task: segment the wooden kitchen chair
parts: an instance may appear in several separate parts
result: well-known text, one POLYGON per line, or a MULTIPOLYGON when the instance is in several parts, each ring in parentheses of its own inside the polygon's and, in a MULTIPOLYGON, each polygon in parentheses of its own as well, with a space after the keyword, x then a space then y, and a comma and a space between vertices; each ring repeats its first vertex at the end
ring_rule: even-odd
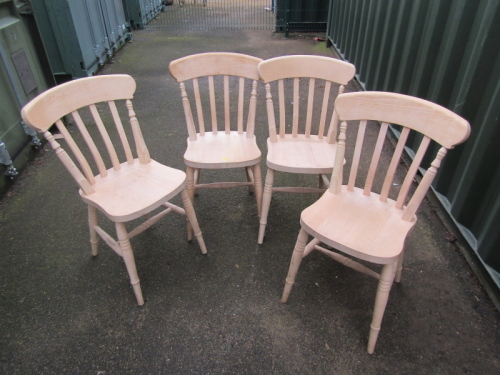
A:
POLYGON ((193 207, 185 189, 186 177, 184 172, 161 164, 151 159, 147 149, 131 102, 137 85, 133 78, 127 75, 105 75, 71 81, 46 91, 34 99, 23 108, 22 116, 26 124, 44 135, 64 165, 79 185, 81 198, 88 206, 90 237, 92 253, 96 257, 98 250, 98 235, 118 254, 123 257, 138 304, 144 303, 131 245, 130 239, 151 226, 166 214, 172 211, 186 215, 190 225, 193 229, 201 250, 205 255, 206 249, 193 207), (116 241, 98 225, 98 210, 105 214, 115 225, 117 237, 116 241), (156 208, 162 208, 161 212, 155 214, 130 232, 125 228, 125 223, 151 213, 156 208), (65 115, 70 115, 76 126, 71 130, 67 129, 62 119, 65 115), (178 194, 181 195, 184 209, 167 202, 178 194), (79 164, 74 163, 71 157, 59 144, 59 140, 64 140, 79 164), (134 158, 127 135, 131 131, 138 158, 134 158), (98 173, 94 174, 90 161, 86 160, 86 155, 92 155, 98 173), (130 124, 130 130, 123 126, 121 117, 127 117, 130 124), (61 134, 53 134, 48 130, 54 123, 61 134), (120 146, 115 148, 112 138, 119 139, 120 146), (104 159, 110 160, 112 167, 107 169, 104 159), (118 154, 125 155, 125 161, 120 163, 118 154), (81 137, 72 135, 74 129, 80 132, 81 137), (120 116, 120 112, 125 112, 129 116, 120 116), (100 154, 106 149, 107 155, 100 154), (108 125, 114 123, 115 127, 108 125))
POLYGON ((447 150, 466 140, 470 131, 468 122, 449 110, 425 100, 399 94, 379 92, 360 92, 340 95, 336 101, 335 107, 341 121, 340 132, 336 155, 336 161, 329 188, 318 201, 303 211, 301 215, 301 228, 294 250, 281 302, 287 300, 302 258, 313 250, 317 250, 356 270, 379 279, 367 351, 373 353, 392 283, 400 281, 405 239, 417 220, 415 214, 431 184, 447 150), (342 185, 342 162, 344 157, 347 121, 359 121, 359 128, 348 183, 342 185), (366 120, 375 120, 381 123, 377 140, 373 151, 367 152, 371 159, 366 179, 357 178, 363 146, 363 138, 367 127, 377 127, 377 123, 366 120), (407 172, 395 183, 395 176, 405 144, 411 130, 420 133, 421 143, 407 172), (382 149, 390 123, 401 125, 401 133, 388 167, 383 170, 378 169, 382 149), (442 146, 419 183, 413 182, 431 140, 442 146), (356 258, 383 266, 380 274, 351 259, 356 258), (384 178, 379 192, 373 192, 374 180, 377 174, 384 178), (343 255, 320 246, 320 242, 347 255, 343 255), (309 235, 315 238, 306 246, 309 235), (396 199, 389 198, 391 192, 396 199))
POLYGON ((262 197, 262 181, 260 165, 261 153, 256 143, 254 132, 258 75, 257 66, 262 60, 252 56, 234 53, 203 53, 185 57, 172 61, 169 66, 170 74, 179 82, 188 133, 187 148, 184 155, 187 177, 187 190, 192 200, 196 190, 200 188, 228 188, 248 185, 251 191, 255 191, 258 213, 260 217, 262 197), (201 169, 227 169, 230 168, 244 168, 246 172, 247 182, 221 182, 201 184, 199 180, 201 169), (196 109, 196 117, 193 113, 188 91, 196 109))
POLYGON ((333 102, 337 93, 342 93, 346 84, 355 76, 355 65, 329 57, 310 55, 292 55, 269 59, 259 64, 259 75, 266 85, 266 94, 269 131, 267 161, 267 168, 258 238, 258 243, 262 244, 264 237, 271 200, 273 191, 303 193, 321 193, 325 191, 324 186, 329 184, 326 174, 331 174, 334 164, 337 130, 337 118, 333 108, 333 102), (295 187, 274 187, 274 171, 319 175, 319 188, 295 187), (272 95, 271 82, 277 82, 275 102, 272 95), (303 105, 304 113, 300 110, 303 105))

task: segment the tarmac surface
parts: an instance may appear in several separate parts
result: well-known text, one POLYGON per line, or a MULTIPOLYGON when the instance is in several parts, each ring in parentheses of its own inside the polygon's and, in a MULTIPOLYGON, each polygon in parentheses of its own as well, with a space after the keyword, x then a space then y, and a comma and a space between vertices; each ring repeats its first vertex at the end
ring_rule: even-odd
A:
MULTIPOLYGON (((254 198, 245 188, 202 190, 194 202, 209 254, 202 255, 197 244, 185 242, 185 220, 179 215, 170 216, 132 240, 146 305, 137 306, 122 260, 101 241, 99 256, 93 258, 90 253, 86 208, 78 196, 77 187, 47 145, 0 202, 0 374, 421 374, 500 374, 500 315, 459 250, 452 234, 446 229, 426 199, 418 213, 419 220, 407 242, 402 284, 393 286, 374 355, 367 354, 366 348, 377 282, 335 262, 316 252, 304 259, 287 305, 279 302, 293 247, 298 233, 300 212, 318 198, 314 195, 274 193, 264 245, 257 245, 258 220, 254 198)), ((295 34, 288 39, 268 31, 231 31, 204 32, 146 31, 134 32, 134 41, 126 45, 101 74, 129 73, 138 85, 134 105, 152 159, 183 170, 183 156, 187 134, 177 83, 167 74, 170 60, 195 53, 213 51, 239 52, 265 58, 289 54, 335 55, 324 44, 313 41, 316 34, 295 34)), ((262 90, 259 94, 256 134, 261 151, 266 152, 267 121, 262 90)), ((276 183, 316 184, 315 177, 276 175, 276 183)), ((203 178, 245 179, 243 171, 204 172, 203 178)), ((102 225, 113 233, 113 227, 102 217, 102 225)), ((357 90, 353 84, 346 91, 357 90)))

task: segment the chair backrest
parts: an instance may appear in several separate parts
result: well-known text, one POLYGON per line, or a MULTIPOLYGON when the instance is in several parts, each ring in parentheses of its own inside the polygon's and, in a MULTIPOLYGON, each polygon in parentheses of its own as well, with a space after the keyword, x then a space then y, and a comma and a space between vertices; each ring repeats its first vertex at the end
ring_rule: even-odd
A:
POLYGON ((170 73, 180 84, 182 100, 189 137, 193 141, 197 139, 197 133, 202 136, 208 131, 217 134, 218 130, 223 130, 227 135, 234 127, 240 135, 246 132, 248 138, 254 137, 254 131, 257 91, 257 82, 259 78, 257 66, 263 60, 252 56, 242 54, 221 52, 219 53, 204 53, 187 56, 173 61, 169 64, 170 73), (196 127, 188 95, 188 90, 194 99, 196 110, 198 128, 196 127), (236 104, 237 111, 231 110, 232 102, 230 98, 231 91, 238 93, 236 104), (246 104, 245 95, 249 97, 246 126, 244 122, 244 112, 246 104), (222 105, 223 121, 217 117, 217 107, 222 105), (251 80, 250 93, 245 93, 245 83, 251 80), (205 118, 204 112, 203 107, 208 107, 209 118, 205 118), (205 126, 206 122, 211 124, 210 129, 206 130, 205 126), (236 114, 236 119, 231 121, 232 113, 236 114), (191 81, 191 85, 186 85, 185 81, 191 81), (223 128, 219 129, 219 122, 223 124, 223 128), (201 95, 208 92, 208 100, 206 95, 201 95), (220 97, 223 103, 218 102, 220 97))
POLYGON ((259 75, 266 85, 266 100, 268 116, 270 140, 275 143, 280 138, 284 138, 286 133, 291 133, 294 138, 299 134, 304 134, 308 138, 314 131, 321 140, 325 135, 325 129, 328 143, 335 143, 337 134, 337 117, 333 108, 333 102, 336 95, 331 95, 332 84, 339 85, 337 94, 342 93, 346 84, 355 76, 355 65, 329 57, 310 55, 290 55, 269 59, 259 64, 259 75), (279 131, 276 126, 275 113, 270 83, 277 81, 278 101, 279 131), (316 91, 322 98, 321 110, 318 116, 313 116, 314 99, 316 91), (307 98, 306 117, 301 120, 300 110, 301 97, 307 98), (289 103, 292 107, 292 119, 287 118, 289 103), (327 116, 330 116, 329 127, 326 130, 327 116), (313 118, 317 119, 313 125, 313 118), (289 90, 288 86, 292 86, 289 90))
MULTIPOLYGON (((344 160, 347 121, 359 120, 359 125, 347 187, 347 191, 353 191, 356 183, 365 133, 368 124, 375 126, 380 123, 380 128, 363 188, 363 194, 369 196, 372 192, 374 180, 380 163, 382 150, 389 125, 393 124, 402 126, 399 138, 386 171, 379 197, 380 202, 387 202, 390 191, 394 185, 394 177, 411 130, 420 133, 421 141, 417 151, 402 183, 398 184, 399 190, 395 203, 395 207, 402 210, 402 219, 408 221, 412 219, 430 186, 447 151, 468 138, 470 131, 470 126, 467 121, 451 111, 434 103, 414 97, 400 94, 383 92, 357 92, 339 95, 335 103, 335 107, 341 122, 339 138, 337 149, 336 160, 340 161, 344 160), (412 183, 432 140, 441 145, 435 158, 426 172, 406 205, 412 183)), ((338 162, 334 168, 330 188, 330 192, 339 193, 342 182, 342 162, 338 162)))
POLYGON ((55 87, 42 93, 26 105, 22 110, 22 117, 28 126, 43 134, 85 194, 90 194, 94 192, 93 186, 95 182, 94 174, 84 154, 88 153, 80 148, 76 139, 67 128, 63 120, 65 116, 70 115, 81 135, 82 141, 92 156, 100 176, 104 177, 108 174, 104 160, 96 145, 103 142, 114 170, 120 170, 120 162, 116 151, 105 123, 113 122, 116 127, 115 132, 121 141, 122 147, 127 163, 134 164, 134 158, 115 100, 125 100, 126 113, 130 122, 139 162, 146 164, 151 160, 140 129, 131 101, 136 88, 135 80, 127 75, 106 75, 101 76, 78 79, 55 87), (81 169, 79 169, 70 157, 56 140, 64 139, 81 169), (55 124, 60 134, 53 134, 48 130, 55 124), (90 133, 98 134, 99 140, 90 133))

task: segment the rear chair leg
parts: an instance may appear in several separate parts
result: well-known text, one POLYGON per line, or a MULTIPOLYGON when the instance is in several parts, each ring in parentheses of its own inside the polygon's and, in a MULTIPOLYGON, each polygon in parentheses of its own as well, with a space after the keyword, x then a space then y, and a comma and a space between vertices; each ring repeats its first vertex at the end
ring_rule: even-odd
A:
POLYGON ((252 183, 252 185, 249 185, 249 193, 251 194, 253 193, 255 189, 254 188, 255 183, 254 180, 254 175, 252 171, 252 167, 245 167, 246 176, 247 178, 247 182, 252 183))
MULTIPOLYGON (((187 193, 190 201, 194 203, 195 183, 195 172, 194 168, 190 167, 186 167, 186 183, 185 190, 187 193)), ((193 229, 191 224, 189 220, 187 220, 187 240, 190 241, 192 240, 192 235, 193 229)))
POLYGON ((266 227, 267 223, 267 219, 271 201, 272 195, 272 189, 274 178, 274 170, 268 168, 267 170, 265 183, 263 196, 262 201, 262 207, 261 211, 260 224, 258 238, 258 244, 262 244, 263 242, 266 227))
POLYGON ((190 226, 194 232, 194 234, 200 247, 202 253, 206 255, 207 251, 202 234, 197 219, 193 206, 186 190, 184 190, 180 193, 182 201, 186 214, 187 219, 190 224, 190 226))
POLYGON ((258 212, 258 216, 260 219, 262 212, 262 195, 263 197, 262 178, 260 164, 256 164, 253 168, 254 182, 254 187, 257 206, 258 212))

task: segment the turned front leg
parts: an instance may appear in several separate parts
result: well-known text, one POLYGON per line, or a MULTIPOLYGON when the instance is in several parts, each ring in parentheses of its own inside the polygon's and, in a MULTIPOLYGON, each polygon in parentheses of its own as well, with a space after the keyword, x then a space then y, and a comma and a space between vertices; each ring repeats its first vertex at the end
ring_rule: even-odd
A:
POLYGON ((286 280, 281 302, 286 303, 287 301, 297 273, 300 265, 303 258, 304 251, 309 235, 303 228, 301 228, 296 243, 293 253, 288 273, 286 280))
POLYGON ((369 354, 373 354, 377 340, 381 325, 382 320, 388 300, 390 291, 395 275, 394 269, 395 263, 384 265, 382 270, 380 280, 378 286, 374 309, 369 338, 367 350, 369 354))
POLYGON ((124 260, 129 276, 131 284, 133 288, 137 301, 138 305, 143 305, 144 301, 137 272, 134 256, 130 243, 127 231, 123 223, 115 223, 116 230, 118 239, 118 243, 122 251, 122 256, 124 260))

